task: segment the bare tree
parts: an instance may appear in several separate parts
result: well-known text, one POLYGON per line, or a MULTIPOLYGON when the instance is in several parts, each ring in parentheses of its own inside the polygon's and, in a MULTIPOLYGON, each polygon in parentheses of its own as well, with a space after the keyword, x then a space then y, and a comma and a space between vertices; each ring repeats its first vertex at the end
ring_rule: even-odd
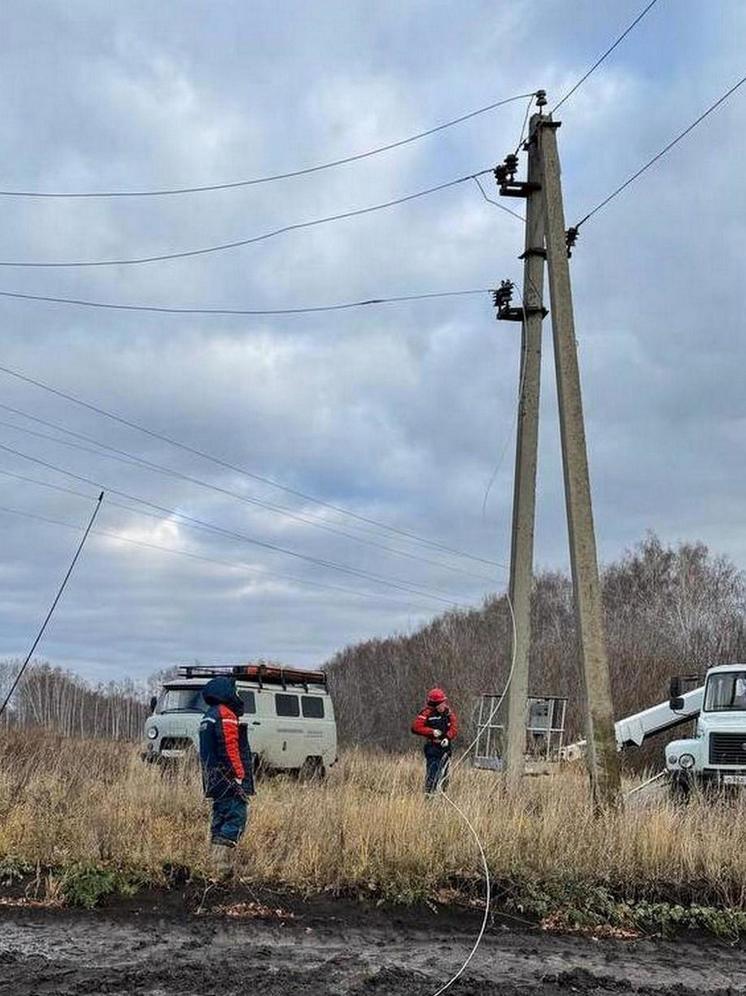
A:
MULTIPOLYGON (((666 547, 653 533, 602 572, 608 648, 615 705, 619 717, 659 701, 666 693, 670 673, 703 671, 712 664, 743 659, 746 652, 746 589, 743 576, 726 557, 712 556, 704 544, 691 542, 666 547)), ((479 693, 501 691, 509 674, 512 630, 506 599, 493 596, 477 611, 447 613, 411 635, 369 641, 343 649, 326 665, 337 708, 342 743, 383 744, 395 750, 410 745, 409 724, 427 688, 436 683, 445 684, 468 730, 479 693)), ((581 693, 582 679, 578 659, 571 580, 560 572, 542 572, 535 579, 532 601, 533 635, 530 664, 531 694, 565 695, 569 698, 568 735, 582 731, 581 693)), ((650 760, 656 745, 639 757, 650 760)))

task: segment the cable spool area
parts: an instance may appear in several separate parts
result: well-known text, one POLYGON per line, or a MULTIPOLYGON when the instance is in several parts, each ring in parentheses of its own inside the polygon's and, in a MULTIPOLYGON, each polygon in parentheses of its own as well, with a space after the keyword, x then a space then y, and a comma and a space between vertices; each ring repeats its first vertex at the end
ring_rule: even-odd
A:
MULTIPOLYGON (((0 673, 0 919, 9 911, 0 993, 109 991, 106 927, 93 920, 88 949, 74 919, 43 954, 33 954, 28 931, 35 910, 105 909, 130 900, 144 920, 179 893, 194 922, 167 927, 183 955, 159 991, 212 991, 194 952, 225 943, 227 965, 243 943, 262 992, 580 992, 594 993, 625 985, 633 992, 730 992, 746 922, 740 828, 746 805, 746 665, 740 662, 746 595, 740 573, 701 544, 665 545, 655 535, 607 566, 594 515, 597 398, 589 372, 597 361, 581 333, 587 294, 573 301, 573 278, 593 271, 608 206, 639 191, 689 143, 698 141, 708 171, 716 118, 742 99, 746 74, 717 89, 700 80, 689 104, 660 123, 642 160, 577 209, 565 197, 576 170, 593 89, 624 47, 648 52, 654 19, 677 16, 667 0, 652 0, 624 23, 585 71, 552 94, 536 83, 405 134, 307 160, 279 156, 272 170, 168 183, 0 184, 0 200, 9 210, 79 228, 74 253, 60 237, 0 247, 0 301, 11 325, 44 318, 45 336, 0 355, 0 520, 6 540, 9 632, 26 634, 0 673), (437 370, 436 343, 484 324, 516 357, 510 417, 502 420, 476 504, 471 481, 452 481, 466 523, 449 529, 403 495, 400 515, 390 515, 392 493, 431 471, 390 451, 386 493, 375 493, 375 477, 336 487, 360 454, 333 426, 321 376, 356 341, 368 351, 371 315, 412 336, 421 376, 437 370), (443 283, 402 286, 372 272, 364 290, 340 265, 335 294, 314 293, 322 237, 379 224, 392 262, 399 251, 389 221, 449 204, 439 240, 461 210, 498 222, 500 248, 492 281, 445 275, 443 283), (287 621, 248 665, 198 660, 154 674, 145 695, 141 671, 107 684, 94 642, 112 633, 108 662, 129 659, 128 600, 137 600, 155 654, 187 643, 192 623, 179 606, 199 591, 217 632, 235 632, 232 611, 248 597, 255 630, 290 605, 287 621), (513 931, 623 944, 646 936, 660 942, 688 929, 732 942, 734 963, 688 964, 676 976, 663 954, 629 973, 590 957, 588 973, 539 939, 535 957, 499 935, 513 931), (192 385, 197 417, 136 402, 134 355, 153 330, 170 341, 207 343, 204 377, 192 385), (181 244, 167 220, 243 192, 306 189, 308 210, 235 223, 225 235, 181 244), (258 369, 279 320, 283 320, 267 381, 277 390, 270 419, 243 426, 225 415, 221 441, 203 425, 261 386, 224 363, 218 377, 228 404, 209 402, 215 352, 251 343, 258 369), (301 348, 304 366, 294 385, 300 399, 312 398, 307 424, 327 426, 339 466, 315 442, 284 466, 275 441, 296 431, 276 387, 290 348, 301 348), (323 667, 289 664, 298 646, 293 622, 333 611, 354 638, 323 667), (183 279, 181 267, 247 266, 248 252, 268 272, 298 275, 273 281, 270 295, 206 294, 230 280, 183 279), (233 838, 216 830, 222 796, 209 794, 208 741, 212 737, 232 766, 230 786, 245 819, 233 838), (420 755, 406 749, 413 695, 403 676, 405 662, 442 696, 443 712, 428 695, 425 791, 420 755), (546 508, 560 506, 567 524, 566 573, 537 568, 546 508), (466 127, 512 122, 500 162, 487 153, 456 169, 466 127), (98 381, 92 318, 132 352, 98 381), (88 647, 92 680, 43 660, 54 641, 88 647), (91 367, 56 373, 47 351, 68 350, 72 328, 80 341, 90 335, 91 367), (79 237, 99 209, 108 224, 126 211, 127 239, 79 237), (392 194, 385 182, 406 158, 440 165, 392 194), (165 611, 150 605, 155 562, 177 580, 165 611), (694 649, 658 687, 670 631, 694 649), (139 242, 131 232, 141 204, 168 207, 139 242), (336 201, 337 181, 361 171, 358 202, 336 201), (428 954, 411 910, 440 919, 428 954), (621 646, 627 660, 651 661, 621 677, 610 662, 621 646), (260 443, 253 463, 230 440, 244 432, 260 443), (501 554, 489 503, 499 504, 509 552, 501 554), (256 942, 238 929, 258 931, 273 967, 265 971, 256 942), (34 567, 39 543, 49 546, 43 583, 34 567), (426 343, 419 311, 439 310, 426 343), (555 493, 542 486, 543 467, 558 469, 555 493), (220 595, 225 577, 238 595, 229 610, 220 595), (460 685, 467 656, 480 684, 460 685), (348 918, 341 934, 333 924, 335 907, 348 918), (212 916, 229 925, 206 938, 212 916), (211 849, 205 847, 205 819, 211 806, 211 849), (234 699, 212 696, 224 680, 234 699)), ((150 992, 156 955, 143 935, 148 976, 129 952, 121 992, 150 992)), ((386 373, 403 408, 405 380, 393 346, 386 373)), ((361 396, 349 411, 375 423, 371 401, 361 396)), ((451 411, 437 431, 445 436, 462 415, 451 411)), ((386 387, 369 354, 374 390, 386 387)), ((429 459, 441 459, 440 441, 432 440, 429 459)))

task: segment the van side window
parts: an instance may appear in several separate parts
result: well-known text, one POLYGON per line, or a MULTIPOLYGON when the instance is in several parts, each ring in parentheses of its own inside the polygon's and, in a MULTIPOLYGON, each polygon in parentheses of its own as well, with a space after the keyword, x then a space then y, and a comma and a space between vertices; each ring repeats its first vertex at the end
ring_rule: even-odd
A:
POLYGON ((250 689, 239 689, 238 692, 240 698, 244 704, 244 710, 245 714, 256 714, 256 704, 254 691, 250 689))
POLYGON ((313 718, 324 719, 324 702, 322 698, 317 696, 302 696, 301 701, 303 718, 313 718))
POLYGON ((298 696, 289 694, 277 693, 275 697, 276 716, 287 717, 299 717, 300 711, 298 696))

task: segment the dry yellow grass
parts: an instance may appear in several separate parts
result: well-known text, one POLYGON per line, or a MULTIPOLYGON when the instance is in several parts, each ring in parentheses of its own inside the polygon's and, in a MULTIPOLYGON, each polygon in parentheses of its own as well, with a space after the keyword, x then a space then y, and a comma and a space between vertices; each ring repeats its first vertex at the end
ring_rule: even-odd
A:
MULTIPOLYGON (((548 778, 526 780, 517 796, 508 796, 499 777, 461 765, 454 778, 451 795, 473 822, 484 844, 493 876, 500 882, 565 882, 609 886, 618 894, 690 894, 734 908, 746 908, 746 848, 742 845, 746 803, 718 804, 696 801, 683 809, 639 796, 620 813, 594 818, 582 772, 567 772, 548 778)), ((239 873, 250 881, 305 890, 356 890, 405 899, 456 886, 478 889, 482 871, 473 839, 458 815, 441 800, 426 802, 421 795, 421 757, 414 752, 403 758, 349 751, 323 784, 301 784, 286 777, 263 780, 252 809, 251 825, 238 854, 239 873)), ((206 834, 209 804, 202 799, 197 772, 183 770, 171 778, 141 762, 133 745, 7 735, 0 739, 0 861, 64 868, 74 864, 110 864, 158 881, 166 865, 187 867, 196 874, 208 873, 206 834)))

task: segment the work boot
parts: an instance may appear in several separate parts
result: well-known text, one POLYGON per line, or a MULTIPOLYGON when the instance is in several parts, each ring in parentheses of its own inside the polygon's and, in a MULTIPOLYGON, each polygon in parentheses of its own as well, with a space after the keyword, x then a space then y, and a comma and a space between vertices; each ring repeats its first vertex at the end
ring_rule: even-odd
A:
POLYGON ((212 865, 218 880, 224 881, 232 877, 234 869, 235 843, 224 838, 216 838, 212 840, 210 849, 212 865))

